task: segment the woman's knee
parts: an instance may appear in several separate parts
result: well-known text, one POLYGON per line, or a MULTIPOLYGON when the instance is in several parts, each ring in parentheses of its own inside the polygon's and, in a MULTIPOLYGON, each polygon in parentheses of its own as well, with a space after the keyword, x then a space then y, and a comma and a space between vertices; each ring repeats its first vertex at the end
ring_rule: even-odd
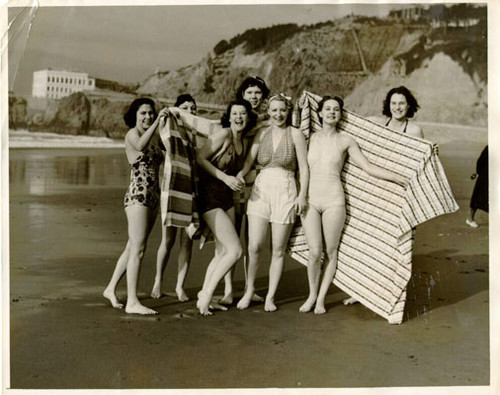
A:
POLYGON ((237 261, 238 260, 241 258, 243 251, 241 245, 238 243, 237 245, 233 245, 225 249, 225 255, 231 257, 231 260, 237 261))
POLYGON ((146 241, 135 241, 131 240, 129 243, 129 254, 138 256, 141 260, 146 250, 146 241))
POLYGON ((322 250, 321 246, 309 246, 309 262, 319 263, 320 259, 322 255, 322 250))

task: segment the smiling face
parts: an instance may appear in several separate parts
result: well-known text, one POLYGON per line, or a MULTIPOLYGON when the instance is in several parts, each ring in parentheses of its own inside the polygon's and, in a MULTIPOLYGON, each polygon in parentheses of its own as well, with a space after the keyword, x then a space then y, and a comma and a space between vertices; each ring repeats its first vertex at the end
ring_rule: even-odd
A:
POLYGON ((247 101, 251 104, 252 108, 252 109, 256 109, 261 103, 262 102, 263 94, 262 90, 257 86, 250 86, 244 91, 243 95, 243 99, 247 101))
POLYGON ((334 126, 338 123, 342 116, 342 110, 340 104, 335 99, 331 99, 324 102, 323 106, 319 114, 318 114, 322 120, 323 124, 334 126))
POLYGON ((233 105, 230 111, 229 116, 230 127, 232 131, 239 133, 243 132, 247 125, 248 121, 248 114, 246 108, 242 105, 233 105))
POLYGON ((197 108, 195 103, 191 101, 186 101, 179 105, 179 108, 186 111, 190 112, 192 115, 196 115, 197 113, 197 108))
POLYGON ((408 103, 405 96, 402 94, 396 93, 391 96, 390 103, 390 111, 393 118, 397 120, 404 120, 407 114, 409 107, 408 103))
POLYGON ((154 120, 155 114, 154 110, 151 105, 147 104, 142 104, 139 108, 136 114, 136 126, 139 130, 146 131, 152 124, 154 120))
POLYGON ((275 125, 281 127, 285 127, 288 115, 288 109, 287 105, 284 101, 274 99, 269 104, 268 113, 270 117, 271 122, 275 125))

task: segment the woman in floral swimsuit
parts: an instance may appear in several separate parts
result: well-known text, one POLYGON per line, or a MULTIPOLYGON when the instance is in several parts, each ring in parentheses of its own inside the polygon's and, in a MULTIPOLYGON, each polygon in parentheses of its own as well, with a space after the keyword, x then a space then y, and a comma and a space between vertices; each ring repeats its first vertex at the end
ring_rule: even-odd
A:
POLYGON ((130 184, 124 199, 125 212, 127 217, 129 238, 126 246, 117 263, 111 279, 103 294, 115 308, 122 308, 123 304, 118 301, 116 294, 116 286, 126 271, 127 278, 127 302, 125 308, 126 313, 144 314, 157 314, 157 312, 142 305, 137 297, 137 285, 141 259, 144 253, 149 235, 155 221, 160 200, 159 168, 163 160, 163 156, 160 139, 156 131, 164 126, 167 109, 161 110, 157 118, 154 102, 150 99, 140 98, 133 101, 124 117, 125 123, 131 128, 125 138, 126 156, 131 167, 130 184))

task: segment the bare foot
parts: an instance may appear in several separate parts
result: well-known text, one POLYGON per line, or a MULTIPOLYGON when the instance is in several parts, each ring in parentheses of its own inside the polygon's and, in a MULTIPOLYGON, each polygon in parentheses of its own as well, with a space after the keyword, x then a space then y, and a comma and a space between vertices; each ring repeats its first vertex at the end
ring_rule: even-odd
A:
POLYGON ((189 300, 189 298, 183 289, 184 288, 176 288, 176 292, 178 300, 182 302, 190 301, 189 300))
POLYGON ((125 312, 131 314, 150 315, 154 315, 158 314, 158 312, 149 308, 148 308, 137 302, 138 303, 131 304, 127 304, 126 309, 125 307, 125 312))
POLYGON ((252 298, 252 294, 245 293, 238 303, 237 306, 238 309, 245 309, 249 307, 252 298))
POLYGON ((154 299, 158 299, 162 297, 161 288, 161 283, 157 283, 155 282, 151 293, 151 297, 154 299))
POLYGON ((201 291, 197 294, 198 298, 196 305, 201 315, 207 316, 208 315, 212 315, 212 314, 209 309, 210 305, 211 299, 208 295, 206 295, 201 291))
POLYGON ((277 306, 275 305, 274 301, 270 299, 266 299, 265 302, 264 310, 268 312, 273 312, 277 310, 277 306))
POLYGON ((299 308, 299 312, 304 313, 310 312, 315 302, 315 298, 308 298, 304 304, 299 308))
POLYGON ((251 298, 251 301, 258 302, 263 302, 264 300, 264 298, 256 293, 254 293, 251 298))
POLYGON ((225 305, 221 304, 217 301, 213 299, 211 300, 209 307, 210 309, 214 309, 223 311, 227 311, 228 309, 225 305))
POLYGON ((351 305, 357 303, 359 303, 359 301, 353 297, 349 297, 349 298, 343 300, 343 304, 346 305, 351 305))
POLYGON ((118 301, 117 297, 116 297, 115 293, 107 289, 103 291, 103 296, 110 301, 113 308, 117 308, 120 309, 124 307, 124 305, 118 301))
POLYGON ((320 314, 325 314, 326 312, 326 310, 323 304, 320 304, 316 303, 316 306, 314 310, 314 313, 319 315, 320 314))
POLYGON ((232 293, 226 294, 221 298, 220 298, 218 302, 223 305, 232 305, 233 303, 233 293, 231 292, 232 293))

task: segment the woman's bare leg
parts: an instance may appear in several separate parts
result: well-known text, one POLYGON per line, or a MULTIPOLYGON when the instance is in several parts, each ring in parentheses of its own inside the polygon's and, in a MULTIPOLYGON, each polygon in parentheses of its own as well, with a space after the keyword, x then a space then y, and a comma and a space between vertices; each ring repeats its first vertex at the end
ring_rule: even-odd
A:
POLYGON ((245 292, 243 296, 236 306, 240 309, 245 309, 249 306, 253 296, 255 293, 255 282, 259 265, 259 259, 260 253, 265 243, 269 221, 266 219, 253 215, 248 215, 248 228, 249 232, 248 253, 248 263, 247 280, 245 292))
POLYGON ((337 266, 338 249, 340 238, 344 224, 346 215, 345 210, 345 206, 339 206, 327 209, 322 216, 322 222, 325 245, 328 262, 325 268, 314 311, 315 314, 322 314, 326 312, 325 305, 325 299, 330 285, 333 281, 337 266))
POLYGON ((157 253, 156 267, 156 271, 154 283, 151 295, 152 298, 161 298, 162 294, 161 289, 163 274, 167 265, 171 252, 175 242, 176 232, 176 227, 170 227, 162 226, 162 239, 159 247, 157 253))
POLYGON ((284 256, 287 243, 289 239, 290 233, 293 227, 293 224, 283 224, 271 223, 272 247, 272 257, 269 274, 269 285, 268 292, 265 299, 265 305, 264 307, 265 311, 272 312, 278 309, 277 308, 274 302, 275 294, 283 271, 284 261, 284 256))
POLYGON ((183 228, 180 234, 180 249, 178 259, 178 273, 176 287, 176 293, 179 301, 184 302, 190 300, 184 290, 184 284, 189 268, 191 260, 192 254, 192 247, 193 243, 186 232, 186 228, 183 228))
POLYGON ((157 314, 157 312, 142 305, 137 296, 137 287, 139 276, 140 264, 146 248, 149 234, 154 224, 156 216, 156 211, 152 211, 147 207, 139 205, 132 205, 125 209, 128 221, 129 245, 129 256, 126 273, 127 281, 127 301, 125 311, 129 313, 146 315, 151 314, 157 314))
POLYGON ((120 303, 116 295, 116 288, 120 280, 125 273, 129 256, 129 241, 124 250, 120 256, 118 260, 113 273, 110 281, 103 293, 103 296, 109 300, 114 308, 123 308, 124 304, 120 303))
POLYGON ((221 209, 214 209, 206 213, 202 216, 214 235, 216 241, 220 246, 215 257, 209 264, 202 289, 198 295, 198 301, 197 305, 201 314, 205 315, 209 314, 209 306, 215 290, 220 281, 241 256, 242 250, 240 242, 234 226, 234 207, 225 212, 221 209))
POLYGON ((309 289, 309 295, 306 301, 299 309, 300 312, 309 312, 315 304, 318 292, 321 269, 321 260, 323 245, 323 239, 321 215, 314 207, 309 206, 307 212, 302 218, 302 225, 305 232, 309 252, 308 253, 308 259, 307 270, 309 289))

